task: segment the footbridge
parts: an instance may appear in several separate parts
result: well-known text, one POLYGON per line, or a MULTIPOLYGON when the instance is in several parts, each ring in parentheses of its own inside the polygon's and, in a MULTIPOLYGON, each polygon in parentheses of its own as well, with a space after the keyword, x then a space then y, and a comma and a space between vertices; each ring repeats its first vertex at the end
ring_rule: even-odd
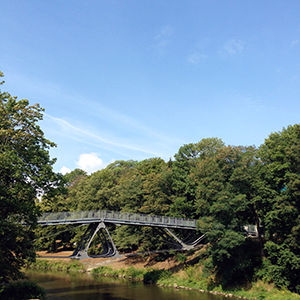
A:
POLYGON ((38 223, 43 226, 70 224, 88 225, 88 227, 76 249, 70 257, 76 259, 81 259, 93 257, 110 257, 114 256, 121 257, 106 227, 105 223, 111 223, 117 225, 126 225, 145 226, 156 227, 159 233, 172 248, 185 250, 189 250, 195 247, 201 241, 205 238, 205 234, 201 234, 197 233, 196 220, 194 219, 174 218, 174 217, 150 215, 126 212, 106 211, 77 211, 73 212, 67 212, 45 213, 39 218, 38 223), (97 234, 100 238, 103 251, 100 255, 94 256, 88 256, 88 250, 92 241, 97 234), (186 238, 182 240, 177 237, 170 229, 185 229, 190 231, 186 238))

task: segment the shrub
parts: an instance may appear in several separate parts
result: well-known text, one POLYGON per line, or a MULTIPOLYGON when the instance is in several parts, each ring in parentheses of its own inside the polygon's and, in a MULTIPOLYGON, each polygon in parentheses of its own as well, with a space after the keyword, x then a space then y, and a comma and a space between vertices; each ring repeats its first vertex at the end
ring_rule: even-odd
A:
POLYGON ((173 274, 168 270, 164 270, 164 269, 162 270, 152 270, 145 273, 144 276, 143 282, 146 283, 156 283, 160 280, 162 280, 170 277, 173 274))
POLYGON ((187 256, 181 253, 179 253, 175 256, 175 260, 181 263, 185 263, 187 259, 187 256))
POLYGON ((34 282, 26 281, 21 281, 17 282, 14 282, 4 287, 3 291, 0 294, 0 299, 13 300, 31 299, 35 299, 37 298, 42 300, 46 300, 47 299, 45 290, 34 282))

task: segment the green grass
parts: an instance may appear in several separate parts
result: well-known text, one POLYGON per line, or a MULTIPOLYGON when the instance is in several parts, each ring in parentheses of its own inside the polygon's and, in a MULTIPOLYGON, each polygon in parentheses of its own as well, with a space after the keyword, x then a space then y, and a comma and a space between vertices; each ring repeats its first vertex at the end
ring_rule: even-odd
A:
POLYGON ((280 290, 276 288, 271 284, 260 281, 253 283, 251 288, 245 289, 241 287, 235 288, 228 290, 224 290, 221 285, 214 284, 212 277, 205 277, 201 270, 201 266, 196 265, 194 266, 188 266, 183 270, 177 273, 172 274, 169 276, 163 276, 157 279, 157 283, 166 286, 192 288, 192 289, 225 294, 232 294, 239 297, 243 297, 248 299, 267 300, 300 300, 300 295, 291 292, 287 290, 280 290))
MULTIPOLYGON (((150 268, 137 268, 131 267, 127 268, 115 269, 109 266, 103 266, 93 269, 91 273, 94 276, 98 276, 121 277, 129 279, 142 281, 145 283, 155 283, 163 286, 174 287, 182 287, 211 292, 227 294, 232 294, 239 297, 244 297, 248 299, 267 300, 300 300, 300 295, 291 292, 287 290, 279 290, 272 285, 263 281, 254 282, 251 287, 245 288, 241 287, 225 290, 223 290, 221 285, 216 285, 214 282, 214 278, 208 274, 202 272, 202 266, 203 260, 192 266, 188 265, 183 269, 178 272, 174 273, 168 270, 161 270, 149 267, 150 268)), ((52 261, 44 259, 37 259, 36 263, 33 264, 29 267, 36 269, 43 269, 64 271, 68 272, 75 271, 85 272, 84 266, 78 261, 52 261)))
POLYGON ((103 276, 118 277, 122 277, 130 279, 138 280, 142 281, 144 275, 146 271, 146 269, 138 269, 133 267, 117 269, 114 269, 108 266, 102 266, 92 270, 91 273, 94 276, 103 276))
POLYGON ((55 270, 69 272, 75 271, 78 272, 85 272, 85 269, 83 265, 78 261, 51 261, 44 259, 37 259, 35 263, 31 264, 29 267, 33 269, 40 269, 55 270))

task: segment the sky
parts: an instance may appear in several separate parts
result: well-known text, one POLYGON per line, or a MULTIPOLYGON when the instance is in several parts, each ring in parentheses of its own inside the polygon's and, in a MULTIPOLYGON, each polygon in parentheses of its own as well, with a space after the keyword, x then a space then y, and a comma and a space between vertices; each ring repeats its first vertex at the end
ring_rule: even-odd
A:
POLYGON ((0 88, 21 99, 26 98, 31 104, 38 103, 45 109, 44 118, 40 125, 47 138, 56 143, 57 147, 50 150, 51 157, 57 158, 54 171, 65 173, 80 167, 90 174, 117 160, 142 160, 154 157, 160 157, 167 161, 185 144, 196 143, 205 138, 218 137, 227 145, 260 146, 271 133, 300 122, 300 0, 265 0, 181 0, 84 0, 50 0, 0 0, 1 13, 0 24, 0 69, 4 74, 5 84, 0 88))

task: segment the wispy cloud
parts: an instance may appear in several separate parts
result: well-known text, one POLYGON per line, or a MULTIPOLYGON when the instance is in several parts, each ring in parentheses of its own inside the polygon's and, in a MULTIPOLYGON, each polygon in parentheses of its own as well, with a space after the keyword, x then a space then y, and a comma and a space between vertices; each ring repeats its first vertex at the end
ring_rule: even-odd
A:
POLYGON ((255 95, 249 94, 245 94, 238 92, 235 93, 227 96, 228 99, 232 99, 227 102, 231 101, 232 104, 237 108, 242 108, 250 112, 249 113, 260 113, 265 111, 266 107, 261 97, 255 95))
POLYGON ((188 63, 193 64, 198 64, 206 60, 209 56, 207 53, 208 53, 208 48, 210 45, 210 39, 206 38, 203 38, 197 43, 192 51, 187 55, 186 59, 188 63))
MULTIPOLYGON (((165 159, 169 158, 170 153, 177 145, 181 145, 183 141, 175 136, 161 132, 139 120, 121 112, 98 103, 73 91, 67 90, 56 83, 44 81, 38 78, 30 78, 22 74, 14 74, 12 77, 16 86, 19 86, 20 90, 25 90, 25 94, 30 91, 33 96, 37 99, 44 99, 44 103, 51 102, 52 105, 58 108, 55 112, 48 113, 44 113, 44 124, 40 125, 55 137, 52 139, 58 143, 58 139, 54 135, 63 136, 65 140, 70 139, 79 142, 79 145, 85 145, 87 149, 94 147, 108 150, 126 157, 141 159, 151 156, 159 156, 165 159), (54 103, 52 99, 56 99, 54 103)), ((169 34, 167 28, 160 33, 162 37, 169 34)), ((46 106, 46 111, 49 111, 46 106)))
POLYGON ((299 40, 293 40, 291 44, 291 49, 293 47, 299 43, 299 40))
POLYGON ((187 62, 193 64, 198 64, 207 59, 208 57, 208 55, 198 52, 196 52, 189 54, 187 57, 187 62))
POLYGON ((155 39, 158 40, 164 39, 172 35, 173 33, 173 28, 169 25, 167 25, 163 27, 159 34, 155 36, 155 39))
MULTIPOLYGON (((107 106, 102 105, 97 102, 72 91, 66 89, 56 83, 41 80, 40 78, 30 78, 25 75, 15 73, 11 73, 8 77, 12 81, 14 85, 19 86, 20 90, 25 91, 25 95, 30 92, 35 94, 37 99, 44 99, 46 94, 48 99, 60 99, 56 100, 58 104, 63 103, 72 103, 73 112, 71 113, 66 112, 66 115, 71 115, 77 112, 86 117, 91 116, 96 116, 98 120, 100 119, 119 127, 128 129, 128 131, 137 132, 145 136, 145 135, 168 143, 174 142, 178 143, 182 142, 172 136, 166 135, 141 122, 136 119, 129 116, 128 115, 114 109, 113 110, 107 106)), ((173 30, 167 26, 160 33, 157 38, 168 36, 173 30)), ((60 119, 63 122, 68 119, 64 117, 60 119)), ((58 120, 60 120, 57 116, 52 116, 58 120)), ((49 114, 48 117, 52 117, 49 114)))
POLYGON ((124 128, 124 126, 132 131, 140 132, 142 134, 159 140, 163 140, 165 142, 171 142, 175 140, 178 141, 176 138, 168 136, 159 132, 135 119, 119 112, 118 111, 109 109, 109 108, 92 101, 88 101, 87 99, 80 99, 83 105, 89 112, 89 114, 94 114, 98 117, 102 118, 109 122, 113 124, 124 128))
POLYGON ((162 55, 165 54, 168 47, 171 43, 171 39, 170 39, 173 33, 173 28, 169 25, 165 25, 167 26, 163 27, 159 34, 157 34, 154 38, 154 43, 153 47, 158 53, 162 55))
POLYGON ((235 55, 243 52, 244 48, 244 42, 240 40, 232 39, 231 39, 227 41, 222 48, 222 51, 221 51, 223 54, 232 55, 230 56, 235 55))
POLYGON ((54 128, 51 130, 56 131, 57 134, 62 135, 70 139, 72 139, 81 143, 90 145, 112 151, 113 152, 124 155, 124 150, 130 150, 140 152, 157 156, 163 156, 162 154, 148 148, 139 147, 138 145, 134 145, 132 141, 124 139, 122 140, 116 137, 103 134, 103 136, 95 133, 96 130, 91 131, 86 129, 81 128, 72 124, 64 119, 51 116, 48 114, 44 114, 46 121, 50 121, 55 124, 58 128, 55 130, 54 128))

